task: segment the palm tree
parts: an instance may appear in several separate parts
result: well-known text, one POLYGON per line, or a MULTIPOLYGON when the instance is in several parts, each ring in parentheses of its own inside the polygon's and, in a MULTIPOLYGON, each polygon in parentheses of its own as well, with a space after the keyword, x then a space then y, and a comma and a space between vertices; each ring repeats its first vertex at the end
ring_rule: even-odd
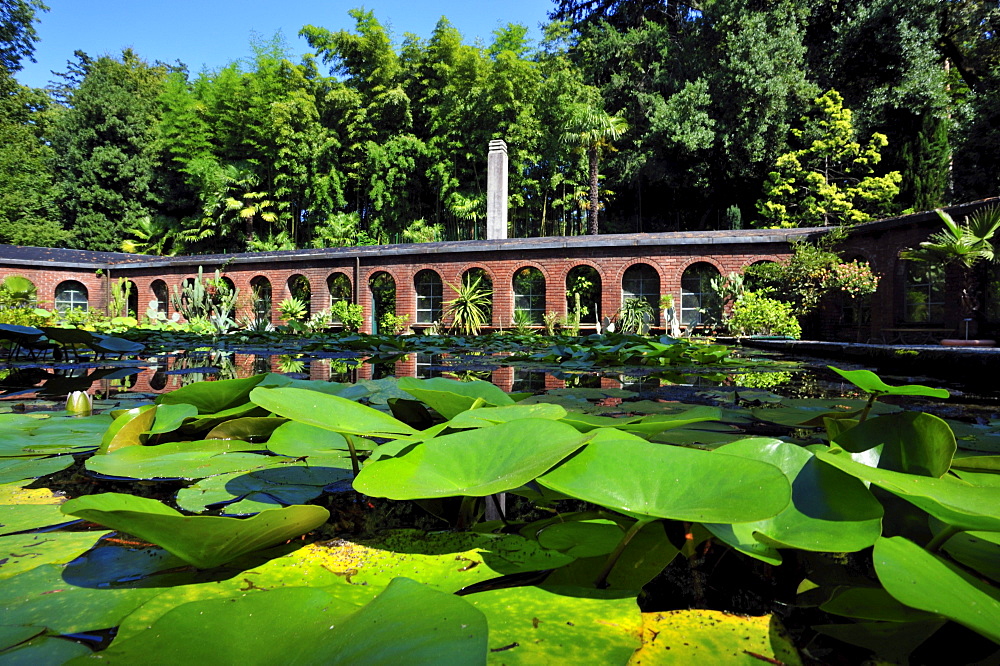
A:
POLYGON ((590 107, 584 107, 574 117, 563 136, 563 142, 576 146, 587 154, 589 163, 590 177, 589 234, 595 235, 599 234, 598 221, 598 209, 599 205, 598 192, 598 164, 603 150, 614 150, 612 142, 617 140, 629 129, 624 118, 590 107))
POLYGON ((491 304, 492 290, 481 284, 482 276, 467 277, 458 286, 448 284, 456 293, 456 297, 444 304, 448 306, 444 317, 451 316, 452 320, 451 330, 456 330, 466 335, 478 335, 482 327, 489 324, 488 315, 491 304))
POLYGON ((963 224, 957 224, 949 214, 940 209, 936 211, 944 224, 944 229, 933 234, 917 248, 904 251, 900 255, 903 259, 926 262, 942 266, 957 266, 961 272, 962 280, 961 306, 965 315, 979 318, 981 307, 979 289, 981 282, 978 269, 984 262, 993 262, 997 260, 993 238, 1000 229, 1000 207, 993 206, 980 209, 966 218, 963 224))

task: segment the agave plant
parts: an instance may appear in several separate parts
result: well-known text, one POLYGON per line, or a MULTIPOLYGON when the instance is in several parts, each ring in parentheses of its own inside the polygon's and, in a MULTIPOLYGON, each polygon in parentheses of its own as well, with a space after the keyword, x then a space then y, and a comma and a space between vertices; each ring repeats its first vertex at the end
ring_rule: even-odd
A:
POLYGON ((483 327, 489 324, 488 313, 490 311, 492 291, 481 284, 482 277, 478 276, 464 281, 458 285, 449 285, 456 293, 456 297, 446 303, 447 307, 445 317, 450 316, 452 320, 451 330, 467 335, 478 335, 483 327))
POLYGON ((646 300, 639 298, 626 299, 618 313, 619 330, 624 333, 643 334, 648 333, 655 315, 652 305, 646 300))

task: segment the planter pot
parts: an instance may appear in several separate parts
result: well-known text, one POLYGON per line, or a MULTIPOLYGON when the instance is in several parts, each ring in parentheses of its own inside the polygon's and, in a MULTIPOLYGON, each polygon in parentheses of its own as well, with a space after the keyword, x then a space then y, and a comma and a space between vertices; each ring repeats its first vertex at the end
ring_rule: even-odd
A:
POLYGON ((942 339, 940 343, 942 346, 959 347, 992 347, 996 345, 996 340, 960 339, 942 339))

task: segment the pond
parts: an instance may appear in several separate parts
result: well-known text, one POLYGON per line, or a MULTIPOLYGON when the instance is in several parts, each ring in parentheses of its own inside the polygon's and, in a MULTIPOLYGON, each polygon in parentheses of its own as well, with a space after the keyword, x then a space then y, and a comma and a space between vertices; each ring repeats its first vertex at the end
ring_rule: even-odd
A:
POLYGON ((201 660, 334 662, 535 663, 544 659, 575 662, 857 663, 871 657, 925 661, 945 646, 964 645, 954 663, 987 658, 997 650, 1000 507, 1000 427, 990 395, 946 400, 938 382, 827 368, 827 363, 691 342, 616 336, 578 340, 507 335, 475 339, 328 336, 321 339, 235 338, 219 341, 148 337, 145 360, 77 364, 18 360, 0 384, 0 551, 0 607, 4 614, 0 656, 60 663, 76 658, 201 660), (64 416, 67 391, 90 391, 94 416, 64 416))

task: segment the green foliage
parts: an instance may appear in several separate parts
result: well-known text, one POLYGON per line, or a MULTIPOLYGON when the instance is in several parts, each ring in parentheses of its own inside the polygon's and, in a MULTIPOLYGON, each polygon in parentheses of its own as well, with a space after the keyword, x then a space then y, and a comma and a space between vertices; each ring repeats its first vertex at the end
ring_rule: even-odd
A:
POLYGON ((200 265, 197 278, 191 279, 180 287, 174 286, 170 296, 172 307, 190 322, 204 322, 210 330, 217 334, 226 332, 236 324, 232 317, 239 295, 239 290, 230 287, 228 282, 223 278, 220 269, 216 270, 213 278, 205 279, 200 265))
POLYGON ((743 336, 751 335, 786 336, 796 339, 801 338, 801 328, 790 304, 781 302, 756 292, 746 292, 733 304, 732 313, 726 323, 731 334, 743 336))
POLYGON ((410 315, 404 315, 400 316, 387 312, 380 317, 379 326, 379 330, 391 335, 400 335, 404 333, 409 329, 410 319, 410 315))
POLYGON ((859 298, 875 292, 879 280, 868 264, 855 261, 844 264, 837 254, 828 249, 837 238, 833 236, 814 244, 800 241, 793 243, 794 253, 788 260, 779 263, 769 262, 749 266, 744 270, 745 281, 749 289, 764 292, 780 301, 790 304, 795 315, 802 316, 814 311, 826 294, 839 291, 853 298, 859 298))
POLYGON ((307 312, 305 303, 301 299, 291 296, 281 301, 279 305, 279 313, 281 318, 287 322, 300 322, 305 319, 307 312))
POLYGON ((779 155, 764 187, 764 196, 757 206, 765 226, 785 227, 845 225, 868 221, 888 211, 890 203, 898 193, 902 175, 895 171, 882 176, 873 176, 875 167, 881 160, 880 150, 889 143, 883 134, 875 133, 865 146, 857 142, 851 110, 843 107, 843 97, 833 89, 814 100, 815 115, 801 117, 802 129, 793 129, 792 133, 802 148, 779 155))
POLYGON ((331 314, 334 321, 338 321, 343 325, 344 330, 355 332, 359 331, 364 322, 363 317, 363 307, 359 304, 350 303, 345 300, 339 300, 332 305, 330 309, 331 314))
POLYGON ((650 327, 655 324, 654 319, 654 308, 647 300, 639 298, 630 298, 625 300, 617 314, 618 329, 621 333, 643 335, 648 334, 650 327))
POLYGON ((37 288, 31 280, 19 275, 6 275, 0 283, 0 307, 7 308, 26 308, 34 305, 37 297, 37 288))

